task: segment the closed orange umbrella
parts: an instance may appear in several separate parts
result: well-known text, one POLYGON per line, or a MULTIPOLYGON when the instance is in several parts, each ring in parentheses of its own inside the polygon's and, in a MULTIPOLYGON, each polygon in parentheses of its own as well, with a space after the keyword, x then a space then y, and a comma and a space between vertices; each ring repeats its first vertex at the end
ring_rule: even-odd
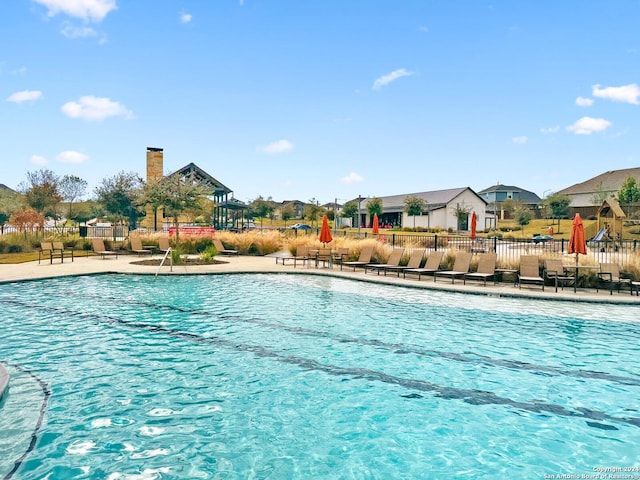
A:
POLYGON ((472 239, 476 239, 477 221, 477 216, 475 212, 476 211, 474 211, 471 218, 471 229, 470 238, 472 239))
POLYGON ((377 213, 374 213, 372 225, 372 233, 374 234, 378 234, 379 232, 378 216, 377 213))
POLYGON ((328 219, 327 215, 324 215, 322 221, 321 231, 320 232, 319 239, 323 244, 330 243, 332 240, 332 236, 328 221, 328 219))
MULTIPOLYGON (((584 227, 580 216, 577 212, 572 223, 572 229, 570 238, 567 250, 567 253, 571 253, 580 254, 586 255, 587 251, 586 242, 585 240, 584 227)), ((577 261, 577 255, 576 258, 577 261)))

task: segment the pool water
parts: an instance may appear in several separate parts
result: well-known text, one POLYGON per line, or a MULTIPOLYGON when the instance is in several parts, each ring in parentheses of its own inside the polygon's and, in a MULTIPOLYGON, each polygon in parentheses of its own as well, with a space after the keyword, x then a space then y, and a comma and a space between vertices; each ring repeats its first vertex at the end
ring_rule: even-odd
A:
POLYGON ((257 479, 320 478, 350 479, 499 478, 539 479, 547 475, 593 474, 600 467, 640 467, 640 331, 636 307, 525 300, 447 293, 306 275, 239 274, 203 276, 167 276, 99 275, 0 285, 0 358, 11 374, 10 386, 0 404, 0 478, 39 479, 45 478, 132 479, 183 478, 257 479))

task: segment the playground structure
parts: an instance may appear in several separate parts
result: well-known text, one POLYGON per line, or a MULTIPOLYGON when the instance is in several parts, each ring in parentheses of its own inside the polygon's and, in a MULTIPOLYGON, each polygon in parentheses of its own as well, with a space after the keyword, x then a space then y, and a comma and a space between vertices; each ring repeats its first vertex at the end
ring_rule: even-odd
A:
POLYGON ((622 241, 623 223, 626 216, 616 199, 611 198, 604 200, 598 211, 598 220, 597 224, 598 232, 591 240, 599 241, 611 242, 614 249, 616 248, 616 242, 622 241))

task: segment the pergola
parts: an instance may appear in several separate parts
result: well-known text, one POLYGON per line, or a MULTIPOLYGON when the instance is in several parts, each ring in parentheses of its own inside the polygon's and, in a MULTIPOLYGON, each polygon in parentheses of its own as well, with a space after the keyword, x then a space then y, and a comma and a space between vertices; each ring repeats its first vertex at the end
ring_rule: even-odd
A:
POLYGON ((189 164, 174 172, 170 176, 190 177, 203 186, 211 190, 209 196, 214 200, 213 225, 216 229, 226 225, 230 210, 237 210, 238 206, 234 202, 242 203, 228 196, 234 192, 233 191, 193 163, 189 164))

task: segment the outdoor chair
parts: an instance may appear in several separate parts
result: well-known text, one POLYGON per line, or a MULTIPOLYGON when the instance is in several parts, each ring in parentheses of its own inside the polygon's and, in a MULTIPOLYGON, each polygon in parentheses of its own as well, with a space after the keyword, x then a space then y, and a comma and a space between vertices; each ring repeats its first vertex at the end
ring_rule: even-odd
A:
POLYGON ((62 248, 62 250, 54 248, 53 244, 50 242, 41 242, 40 246, 39 255, 39 264, 42 258, 49 258, 52 265, 54 258, 60 258, 62 264, 64 260, 64 253, 62 248))
POLYGON ((137 255, 148 254, 152 256, 153 252, 152 250, 143 248, 142 243, 142 241, 140 237, 130 237, 131 252, 137 254, 137 255))
POLYGON ((74 251, 73 247, 65 247, 63 242, 59 241, 57 242, 53 242, 53 250, 56 251, 62 252, 63 261, 65 254, 68 258, 70 254, 70 256, 72 263, 74 260, 74 251))
POLYGON ((316 269, 321 261, 323 263, 323 267, 327 265, 332 266, 332 252, 331 248, 323 247, 316 250, 315 257, 314 256, 315 262, 316 269))
POLYGON ((463 282, 465 285, 467 280, 482 280, 486 288, 487 279, 495 277, 495 270, 497 257, 496 253, 488 252, 479 254, 478 264, 475 272, 473 272, 464 274, 463 278, 463 282))
POLYGON ((340 264, 348 258, 349 254, 349 248, 347 247, 342 247, 332 252, 332 263, 335 264, 340 264))
POLYGON ((95 253, 100 255, 102 260, 109 256, 114 255, 117 260, 118 253, 115 251, 105 249, 104 240, 101 238, 93 238, 92 243, 93 249, 95 253))
POLYGON ((521 288, 522 284, 527 284, 542 285, 542 291, 544 291, 544 279, 540 276, 539 265, 539 257, 535 255, 520 255, 520 265, 518 275, 518 280, 519 288, 521 288))
POLYGON ((561 259, 545 259, 545 267, 543 273, 545 279, 553 282, 555 286, 555 290, 557 293, 559 285, 563 290, 565 285, 573 285, 575 281, 575 276, 565 269, 561 259))
POLYGON ((404 248, 394 248, 389 257, 387 263, 381 264, 369 264, 365 265, 364 269, 365 275, 368 269, 371 270, 376 270, 378 275, 382 269, 383 272, 386 267, 397 267, 400 263, 404 254, 404 248))
POLYGON ((162 237, 158 237, 158 249, 161 253, 165 253, 169 251, 170 249, 170 243, 169 238, 165 236, 160 236, 162 237))
POLYGON ((406 278, 406 273, 417 274, 418 276, 418 280, 420 280, 422 275, 433 275, 435 272, 440 270, 440 264, 444 255, 444 251, 434 251, 428 254, 426 262, 423 268, 408 268, 403 271, 403 278, 406 278))
POLYGON ((362 247, 359 257, 357 261, 343 261, 341 264, 341 271, 344 266, 353 267, 353 272, 359 267, 365 268, 363 267, 370 263, 371 258, 373 254, 373 245, 369 245, 362 247))
POLYGON ((600 270, 598 273, 598 281, 596 289, 598 292, 601 285, 610 287, 609 288, 611 296, 613 293, 613 288, 616 287, 617 291, 620 292, 622 286, 628 286, 632 296, 634 291, 631 287, 631 279, 620 277, 619 267, 617 263, 600 263, 600 270))
POLYGON ((396 271, 398 278, 401 271, 405 271, 408 269, 414 269, 419 268, 421 263, 424 256, 424 249, 414 249, 411 254, 408 261, 407 265, 405 266, 400 265, 396 266, 388 266, 384 268, 384 274, 386 275, 387 271, 396 271))
POLYGON ((436 282, 438 276, 448 277, 451 278, 453 285, 455 278, 464 277, 469 271, 471 265, 472 255, 470 252, 466 252, 458 251, 455 257, 454 264, 451 270, 446 270, 438 271, 434 272, 434 282, 436 282))
POLYGON ((219 239, 213 239, 214 248, 215 247, 219 254, 226 255, 238 255, 238 250, 230 249, 226 249, 223 244, 219 239))
POLYGON ((306 245, 301 245, 296 247, 296 253, 289 256, 281 256, 283 257, 277 256, 276 259, 276 264, 281 260, 284 266, 287 260, 292 260, 295 268, 297 261, 301 261, 304 264, 309 261, 309 247, 306 245))

